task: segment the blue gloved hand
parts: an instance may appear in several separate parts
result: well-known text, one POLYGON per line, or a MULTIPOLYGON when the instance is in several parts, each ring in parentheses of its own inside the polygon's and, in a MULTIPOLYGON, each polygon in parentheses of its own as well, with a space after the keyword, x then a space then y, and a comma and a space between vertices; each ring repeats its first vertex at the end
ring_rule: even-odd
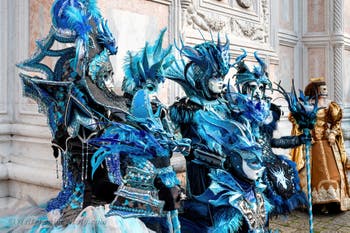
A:
POLYGON ((307 135, 306 136, 303 132, 302 134, 298 136, 298 137, 300 144, 304 144, 308 141, 311 141, 312 139, 311 134, 307 135))

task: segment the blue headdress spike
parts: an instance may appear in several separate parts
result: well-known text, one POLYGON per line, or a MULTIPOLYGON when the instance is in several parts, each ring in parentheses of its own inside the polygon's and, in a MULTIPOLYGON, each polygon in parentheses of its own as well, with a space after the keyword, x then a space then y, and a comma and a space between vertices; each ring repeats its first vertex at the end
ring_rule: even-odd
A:
POLYGON ((244 60, 247 56, 247 53, 245 49, 241 49, 243 53, 243 54, 239 56, 235 59, 235 63, 232 64, 231 67, 235 67, 236 68, 238 63, 239 65, 243 59, 244 60))
POLYGON ((175 58, 171 55, 172 47, 171 45, 165 49, 162 48, 163 39, 166 29, 163 29, 160 34, 159 37, 152 46, 146 43, 144 48, 140 51, 134 55, 132 52, 128 51, 127 56, 125 59, 124 66, 125 75, 122 87, 123 91, 133 95, 137 90, 145 88, 146 86, 151 89, 156 90, 159 83, 164 82, 164 76, 163 71, 171 65, 175 58))
POLYGON ((260 66, 260 67, 255 66, 254 69, 253 73, 257 76, 259 82, 268 86, 270 90, 271 88, 272 90, 272 84, 268 77, 268 73, 266 71, 266 67, 267 67, 265 62, 259 57, 257 51, 255 51, 254 54, 254 56, 258 62, 260 66))
POLYGON ((260 65, 260 69, 256 68, 254 70, 259 76, 263 76, 265 73, 266 69, 266 65, 264 61, 259 57, 257 51, 255 51, 254 54, 254 56, 260 65))
POLYGON ((217 41, 217 46, 220 50, 221 52, 226 51, 230 50, 229 49, 230 42, 226 33, 226 36, 225 34, 226 42, 222 47, 221 42, 220 35, 218 32, 217 41))
POLYGON ((146 71, 150 70, 149 69, 149 65, 147 55, 148 43, 147 41, 143 50, 141 61, 140 60, 137 64, 138 66, 138 70, 141 75, 141 76, 144 82, 146 78, 146 71))
POLYGON ((212 41, 214 44, 214 39, 211 29, 209 32, 211 36, 212 41))
POLYGON ((103 19, 102 19, 98 27, 98 31, 99 31, 98 37, 99 43, 106 47, 111 55, 113 55, 117 54, 118 48, 116 45, 116 41, 114 37, 110 31, 108 25, 108 21, 103 19))
POLYGON ((226 41, 227 42, 223 45, 225 46, 221 46, 221 50, 224 51, 229 51, 230 41, 227 35, 228 34, 225 35, 226 41))
POLYGON ((235 85, 237 89, 241 94, 242 92, 240 85, 250 81, 255 81, 256 79, 254 75, 250 70, 248 66, 245 64, 244 60, 247 56, 247 54, 246 50, 242 49, 241 49, 243 52, 243 54, 239 56, 235 59, 235 63, 234 63, 230 66, 233 67, 237 70, 237 73, 233 76, 235 76, 235 85))
POLYGON ((198 29, 199 32, 203 40, 203 41, 207 41, 206 40, 201 30, 198 29))

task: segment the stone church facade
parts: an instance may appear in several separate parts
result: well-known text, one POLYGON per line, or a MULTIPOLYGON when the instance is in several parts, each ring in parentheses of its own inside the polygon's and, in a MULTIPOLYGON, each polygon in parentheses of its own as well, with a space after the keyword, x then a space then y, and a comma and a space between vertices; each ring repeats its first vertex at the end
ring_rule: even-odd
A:
MULTIPOLYGON (((218 32, 224 41, 226 34, 230 41, 231 55, 233 59, 241 53, 241 48, 247 49, 249 61, 254 64, 253 52, 257 51, 267 64, 271 80, 275 82, 281 81, 282 86, 289 90, 293 78, 297 88, 304 88, 311 77, 325 77, 331 98, 341 104, 344 113, 342 123, 348 156, 350 156, 350 1, 339 0, 162 0, 99 0, 99 6, 112 31, 117 37, 119 52, 113 60, 117 85, 121 86, 123 57, 127 50, 139 50, 147 40, 154 40, 162 28, 167 27, 168 43, 180 43, 180 37, 187 44, 192 45, 203 42, 203 38, 211 41, 211 34, 216 39, 218 32)), ((0 209, 10 202, 30 196, 37 202, 42 202, 55 195, 60 187, 60 172, 56 173, 56 162, 52 154, 50 143, 50 133, 46 123, 46 117, 38 113, 38 107, 32 100, 22 97, 21 84, 15 64, 29 57, 35 51, 35 40, 43 37, 48 33, 50 26, 50 6, 54 0, 1 0, 0 5, 0 45, 1 51, 0 62, 1 66, 0 73, 0 209)), ((177 85, 170 83, 165 83, 160 94, 165 102, 170 103, 183 93, 177 85)), ((288 135, 291 126, 285 114, 279 126, 278 135, 288 135)), ((181 158, 175 157, 173 163, 180 173, 184 168, 181 158)), ((279 102, 286 109, 285 103, 279 102)))

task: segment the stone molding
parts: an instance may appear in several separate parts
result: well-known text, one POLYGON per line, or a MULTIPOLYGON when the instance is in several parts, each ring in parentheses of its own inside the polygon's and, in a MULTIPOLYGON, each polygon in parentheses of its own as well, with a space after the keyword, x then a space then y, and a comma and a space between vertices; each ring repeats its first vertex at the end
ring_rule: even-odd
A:
POLYGON ((146 0, 149 1, 162 4, 166 5, 170 5, 172 1, 170 0, 146 0))
POLYGON ((8 107, 7 105, 8 99, 7 84, 8 86, 7 77, 7 70, 8 64, 7 60, 8 46, 8 33, 7 35, 8 27, 8 12, 7 10, 8 6, 7 1, 0 1, 0 29, 1 27, 0 35, 0 43, 2 54, 0 57, 0 62, 1 66, 0 73, 0 80, 1 84, 0 91, 0 118, 2 117, 1 115, 7 115, 8 111, 8 107))
POLYGON ((220 5, 207 0, 192 0, 191 4, 189 1, 182 2, 183 9, 186 9, 184 16, 186 24, 184 27, 192 28, 192 30, 199 29, 205 31, 220 32, 228 34, 233 34, 237 37, 243 38, 247 40, 263 43, 268 43, 270 35, 269 28, 269 17, 270 13, 269 2, 268 0, 257 1, 256 11, 250 11, 234 8, 232 4, 224 4, 220 5))
POLYGON ((343 14, 344 4, 343 0, 334 0, 330 2, 334 3, 333 4, 333 33, 338 33, 342 34, 344 30, 343 21, 343 14))
POLYGON ((344 58, 343 57, 343 52, 344 48, 341 44, 339 45, 335 45, 333 50, 334 50, 333 64, 334 64, 333 72, 334 84, 334 100, 341 105, 342 105, 343 101, 343 82, 342 80, 344 75, 343 68, 343 62, 344 58))
POLYGON ((4 180, 8 180, 9 179, 9 175, 8 168, 7 164, 4 164, 0 163, 0 181, 4 180))
POLYGON ((298 35, 290 32, 291 31, 283 30, 279 30, 278 34, 279 44, 282 45, 291 46, 289 47, 294 46, 298 43, 299 39, 298 35))
POLYGON ((185 10, 191 5, 192 1, 193 0, 180 0, 181 8, 185 10))
POLYGON ((51 170, 42 168, 38 169, 34 169, 30 167, 19 164, 12 163, 8 163, 7 165, 8 169, 8 178, 11 180, 27 183, 39 186, 47 187, 51 188, 58 189, 61 187, 61 180, 57 179, 56 172, 51 170))

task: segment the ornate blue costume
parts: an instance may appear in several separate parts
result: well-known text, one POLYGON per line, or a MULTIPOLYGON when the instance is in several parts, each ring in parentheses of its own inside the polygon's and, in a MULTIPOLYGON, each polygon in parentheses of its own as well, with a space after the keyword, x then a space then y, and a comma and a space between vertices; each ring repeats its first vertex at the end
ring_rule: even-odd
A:
POLYGON ((252 72, 244 63, 246 53, 238 57, 234 64, 230 64, 229 39, 223 45, 218 34, 217 44, 212 40, 192 47, 181 44, 180 53, 181 59, 176 61, 173 55, 172 46, 162 49, 165 30, 161 31, 159 38, 151 45, 147 43, 141 51, 135 52, 128 51, 124 64, 123 97, 115 94, 113 84, 113 70, 109 57, 118 51, 115 40, 97 6, 96 0, 55 0, 51 8, 52 25, 49 35, 37 43, 37 52, 29 59, 19 64, 19 68, 30 71, 30 75, 20 73, 25 95, 36 100, 43 112, 47 114, 49 127, 52 133, 52 148, 57 162, 61 158, 63 186, 57 197, 48 202, 45 209, 37 208, 18 215, 0 219, 0 230, 51 232, 150 232, 216 232, 220 233, 237 232, 268 232, 268 220, 272 210, 277 214, 286 213, 304 202, 294 164, 286 158, 273 153, 271 147, 288 147, 300 145, 304 140, 303 136, 278 139, 273 139, 272 134, 281 115, 265 94, 265 90, 272 87, 266 72, 266 64, 254 53, 259 65, 252 72), (169 109, 156 98, 152 97, 166 77, 182 86, 186 96, 172 104, 169 109), (188 199, 184 203, 184 212, 179 216, 181 190, 180 183, 170 162, 173 152, 181 152, 186 158, 188 199), (235 87, 237 92, 231 92, 232 87, 223 80, 233 66, 237 70, 235 87), (12 218, 36 219, 32 225, 22 226, 11 224, 12 218), (47 58, 57 58, 51 67, 42 61, 47 58), (53 50, 53 44, 62 44, 63 49, 53 50), (179 129, 181 136, 176 132, 174 125, 179 129))
POLYGON ((58 196, 47 203, 45 210, 40 208, 10 217, 0 219, 0 230, 16 231, 45 232, 51 231, 68 232, 76 231, 87 232, 149 232, 146 227, 138 218, 130 218, 126 219, 119 216, 105 217, 110 207, 104 206, 114 199, 114 193, 122 182, 118 174, 120 166, 113 161, 107 161, 95 166, 91 166, 91 158, 98 148, 90 142, 99 138, 106 126, 112 122, 118 123, 126 127, 127 107, 127 99, 116 94, 113 90, 112 67, 110 63, 109 56, 117 52, 115 41, 99 11, 94 0, 56 0, 52 7, 52 25, 49 35, 43 40, 37 42, 37 51, 34 56, 18 65, 20 68, 41 74, 32 76, 21 74, 25 95, 36 100, 41 108, 48 116, 48 121, 52 134, 54 155, 56 159, 61 155, 63 187, 58 196), (58 57, 52 68, 41 62, 47 57, 58 57), (25 226, 17 225, 13 218, 25 221, 29 218, 31 223, 25 226), (54 43, 60 43, 66 45, 64 49, 54 50, 52 47, 54 43), (92 169, 95 174, 91 177, 92 169))
MULTIPOLYGON (((116 193, 116 197, 110 206, 111 210, 107 215, 118 215, 124 217, 162 217, 167 212, 171 221, 167 221, 168 225, 166 231, 180 232, 180 225, 177 219, 177 210, 179 203, 179 182, 173 169, 170 164, 171 153, 176 150, 185 153, 190 145, 187 139, 175 139, 169 123, 166 118, 164 106, 159 102, 151 102, 150 95, 157 90, 159 83, 164 81, 162 71, 172 64, 171 46, 163 50, 162 43, 165 30, 163 30, 159 38, 152 47, 146 43, 142 51, 135 54, 129 51, 124 65, 125 75, 123 89, 129 98, 131 98, 130 109, 131 114, 125 118, 129 125, 114 123, 105 129, 101 137, 94 141, 101 146, 92 158, 93 168, 98 167, 104 160, 117 161, 124 157, 124 164, 120 164, 122 168, 123 183, 116 193)), ((145 219, 146 223, 153 224, 155 220, 145 219)), ((165 231, 157 228, 153 230, 165 231)))
MULTIPOLYGON (((272 208, 262 193, 265 187, 261 185, 258 179, 263 169, 261 157, 262 153, 261 148, 257 143, 250 124, 246 121, 239 121, 234 102, 230 104, 224 97, 225 87, 223 79, 230 67, 228 53, 229 41, 223 46, 218 38, 217 44, 211 41, 191 47, 183 45, 179 52, 190 60, 186 63, 183 59, 175 63, 167 72, 167 77, 179 83, 183 88, 187 96, 170 106, 170 114, 172 119, 179 127, 183 136, 192 139, 192 147, 190 155, 186 157, 188 190, 189 198, 185 203, 183 227, 184 232, 200 232, 204 231, 217 232, 263 232, 267 230, 268 214, 272 208), (252 221, 247 217, 251 215, 257 217, 252 221)), ((261 114, 257 111, 250 111, 251 116, 258 117, 253 114, 261 114)), ((247 97, 241 95, 242 100, 247 101, 247 97)))
POLYGON ((218 94, 210 90, 208 84, 210 80, 223 84, 223 79, 229 69, 229 57, 224 56, 228 52, 229 40, 223 47, 220 43, 208 42, 198 45, 193 48, 184 45, 180 53, 191 60, 186 64, 184 60, 178 61, 167 71, 167 78, 171 79, 179 83, 183 88, 187 96, 175 103, 170 108, 170 115, 172 120, 181 130, 181 134, 185 137, 191 138, 192 142, 192 149, 190 155, 186 157, 187 163, 187 179, 189 183, 187 191, 190 196, 203 193, 208 186, 210 182, 207 176, 209 172, 208 168, 212 166, 221 168, 225 160, 221 143, 215 140, 223 135, 219 131, 217 136, 215 130, 220 130, 215 127, 215 122, 220 123, 230 118, 230 111, 221 95, 221 90, 218 94), (213 131, 211 131, 210 124, 214 124, 213 131), (214 61, 214 57, 218 59, 218 63, 214 61), (211 136, 206 135, 211 132, 211 136))
MULTIPOLYGON (((260 118, 248 117, 249 121, 252 126, 254 134, 258 143, 262 146, 263 156, 263 163, 266 168, 263 174, 263 181, 267 187, 265 191, 266 196, 274 207, 273 214, 287 214, 297 207, 307 205, 306 197, 300 187, 298 174, 295 163, 285 156, 277 155, 273 152, 272 148, 290 148, 298 146, 305 142, 305 136, 287 136, 280 138, 273 138, 273 133, 277 128, 277 123, 280 119, 281 111, 278 106, 270 102, 270 98, 265 94, 267 89, 272 89, 272 85, 268 78, 264 61, 255 52, 254 55, 260 66, 255 66, 253 71, 250 71, 248 67, 243 63, 246 56, 246 51, 236 59, 235 66, 237 70, 236 76, 236 86, 239 92, 249 97, 253 106, 262 106, 256 108, 255 112, 259 112, 262 114, 254 114, 260 118)), ((230 96, 237 105, 239 98, 230 96)), ((241 114, 241 110, 236 113, 241 114)), ((245 114, 243 113, 243 119, 245 114)))

